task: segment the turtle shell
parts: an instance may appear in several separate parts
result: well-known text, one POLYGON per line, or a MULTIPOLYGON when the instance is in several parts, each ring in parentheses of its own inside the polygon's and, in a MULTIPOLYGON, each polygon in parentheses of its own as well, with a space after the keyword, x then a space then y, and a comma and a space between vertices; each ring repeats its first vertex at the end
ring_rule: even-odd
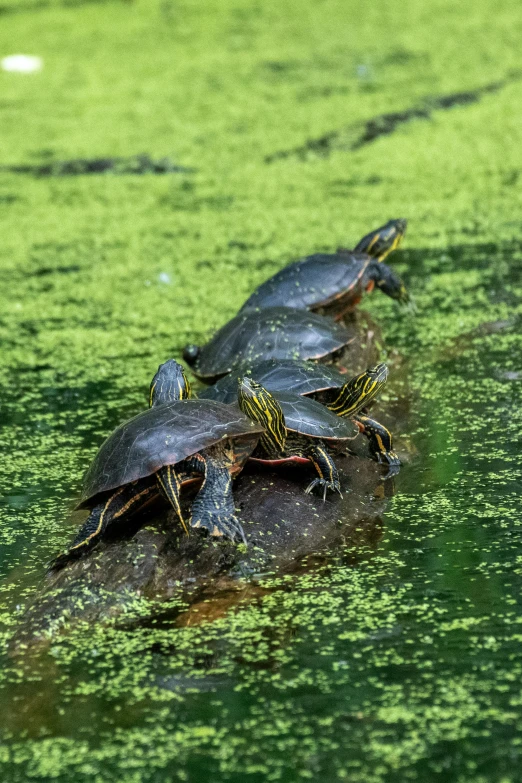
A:
POLYGON ((260 311, 240 313, 219 330, 209 342, 201 348, 197 357, 192 366, 194 373, 200 378, 211 382, 241 366, 254 364, 266 359, 284 360, 289 359, 305 360, 312 359, 316 360, 324 358, 338 351, 357 337, 355 332, 332 320, 316 314, 285 307, 275 307, 260 311))
POLYGON ((232 404, 237 401, 238 396, 237 385, 238 375, 246 375, 262 385, 270 392, 275 392, 288 390, 297 395, 307 395, 339 388, 345 383, 346 377, 334 367, 313 362, 290 360, 276 360, 270 359, 251 366, 241 366, 237 371, 222 378, 199 394, 200 399, 211 399, 220 401, 227 404, 232 404))
POLYGON ((278 392, 273 395, 280 404, 284 415, 287 430, 306 437, 317 438, 332 441, 350 441, 358 435, 359 429, 351 419, 338 416, 320 403, 310 398, 299 396, 289 392, 278 392))
POLYGON ((255 447, 263 430, 262 426, 253 422, 236 407, 210 400, 182 399, 156 406, 141 413, 120 425, 103 443, 86 474, 78 507, 89 507, 95 497, 100 494, 153 474, 163 466, 172 465, 209 447, 225 438, 237 441, 235 456, 237 462, 244 463, 255 447))
POLYGON ((256 289, 242 307, 240 313, 277 306, 284 306, 299 309, 315 309, 326 307, 335 300, 341 299, 347 307, 353 299, 354 304, 363 293, 364 283, 364 273, 371 259, 366 253, 344 252, 334 254, 315 254, 288 265, 256 289))

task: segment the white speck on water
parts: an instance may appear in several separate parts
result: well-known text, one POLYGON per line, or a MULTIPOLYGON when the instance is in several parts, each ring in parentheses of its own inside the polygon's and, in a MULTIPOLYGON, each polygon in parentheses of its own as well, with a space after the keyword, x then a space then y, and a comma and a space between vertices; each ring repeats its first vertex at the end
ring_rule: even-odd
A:
POLYGON ((165 272, 161 272, 158 276, 159 283, 160 282, 166 284, 171 284, 172 280, 170 275, 169 274, 165 272))
POLYGON ((360 79, 368 78, 370 75, 370 70, 367 65, 361 64, 357 66, 356 71, 357 77, 362 78, 360 79))
POLYGON ((41 57, 21 54, 14 54, 2 58, 1 63, 0 62, 2 70, 9 72, 26 74, 41 71, 43 67, 43 60, 41 57))

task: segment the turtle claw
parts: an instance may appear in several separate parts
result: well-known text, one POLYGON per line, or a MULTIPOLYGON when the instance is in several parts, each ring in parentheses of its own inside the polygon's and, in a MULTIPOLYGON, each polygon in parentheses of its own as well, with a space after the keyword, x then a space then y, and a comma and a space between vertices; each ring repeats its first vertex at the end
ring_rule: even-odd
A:
POLYGON ((56 557, 49 561, 46 568, 46 575, 51 576, 64 568, 73 558, 70 557, 69 553, 61 553, 56 557))
POLYGON ((316 487, 321 487, 323 491, 323 502, 325 502, 328 489, 338 493, 342 499, 342 494, 339 482, 335 481, 331 482, 321 478, 315 478, 308 486, 305 490, 305 493, 311 494, 316 487))
MULTIPOLYGON (((399 473, 400 469, 400 465, 387 465, 387 469, 385 474, 383 475, 383 479, 386 480, 390 479, 394 477, 399 473)), ((383 465, 386 463, 382 463, 383 465)))
POLYGON ((400 459, 396 453, 392 451, 388 451, 386 452, 377 452, 376 456, 376 460, 379 464, 388 468, 387 472, 384 478, 387 479, 397 475, 400 469, 401 465, 400 459))
MULTIPOLYGON (((214 529, 218 528, 217 536, 224 535, 232 540, 238 540, 242 543, 247 544, 246 537, 242 526, 238 519, 233 515, 227 518, 218 517, 218 525, 215 525, 214 529), (224 531, 223 533, 218 532, 220 529, 224 531)), ((217 535, 213 531, 212 536, 217 535)))
POLYGON ((83 548, 78 551, 75 548, 61 553, 54 558, 47 564, 46 571, 46 575, 51 576, 60 571, 65 567, 73 563, 82 558, 86 554, 83 548))
POLYGON ((243 543, 247 543, 245 534, 239 521, 234 515, 224 516, 205 511, 196 519, 191 519, 191 527, 195 529, 204 529, 213 538, 226 538, 234 541, 238 539, 243 543))
POLYGON ((398 300, 402 308, 407 312, 413 315, 418 314, 418 308, 414 299, 410 293, 406 291, 404 295, 398 300))

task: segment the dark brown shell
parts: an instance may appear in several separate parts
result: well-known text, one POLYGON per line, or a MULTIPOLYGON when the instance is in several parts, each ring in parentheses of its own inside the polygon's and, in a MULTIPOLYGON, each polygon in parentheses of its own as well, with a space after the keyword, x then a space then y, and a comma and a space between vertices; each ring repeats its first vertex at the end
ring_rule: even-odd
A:
POLYGON ((290 431, 307 438, 316 438, 329 441, 346 442, 355 438, 360 431, 351 419, 338 416, 320 403, 308 397, 298 396, 289 392, 274 392, 274 396, 280 404, 284 414, 286 427, 290 431))
POLYGON ((199 399, 212 399, 229 404, 236 403, 238 396, 238 376, 246 375, 262 385, 270 392, 289 391, 300 396, 311 395, 326 391, 340 389, 347 380, 347 376, 342 374, 333 366, 310 361, 282 360, 275 360, 271 359, 252 365, 241 366, 236 372, 225 376, 199 394, 199 399))
POLYGON ((241 313, 222 327, 207 344, 202 347, 197 358, 192 365, 193 370, 197 376, 210 382, 219 378, 242 365, 255 363, 268 359, 283 360, 287 359, 304 360, 324 358, 336 352, 355 339, 357 333, 348 330, 345 326, 330 319, 310 312, 283 307, 273 307, 262 311, 241 313))
POLYGON ((324 307, 341 297, 347 307, 351 300, 357 300, 363 291, 363 280, 365 271, 372 258, 366 254, 347 251, 334 254, 315 254, 288 265, 256 289, 242 307, 240 313, 279 306, 313 310, 324 307))
POLYGON ((253 422, 236 407, 209 400, 184 399, 164 404, 149 409, 120 425, 103 443, 85 476, 79 507, 88 507, 96 496, 108 491, 153 474, 163 466, 175 464, 225 439, 238 440, 237 459, 245 461, 257 444, 264 427, 253 422))

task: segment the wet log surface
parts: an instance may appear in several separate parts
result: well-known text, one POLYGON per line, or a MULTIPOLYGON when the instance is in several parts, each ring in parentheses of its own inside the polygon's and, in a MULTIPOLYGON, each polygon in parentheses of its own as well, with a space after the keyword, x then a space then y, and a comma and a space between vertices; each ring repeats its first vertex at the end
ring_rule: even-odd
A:
POLYGON ((216 542, 195 531, 188 538, 182 533, 174 513, 162 507, 149 510, 147 518, 138 517, 123 530, 117 529, 89 555, 47 578, 42 590, 28 611, 14 641, 15 646, 53 637, 76 621, 99 622, 125 614, 134 597, 141 596, 162 601, 179 595, 186 604, 179 622, 192 615, 190 608, 205 603, 205 616, 219 614, 223 609, 244 598, 245 581, 251 582, 269 574, 293 573, 308 569, 349 547, 360 545, 375 546, 381 535, 381 516, 394 489, 393 479, 383 479, 383 468, 364 457, 346 456, 336 458, 341 477, 343 497, 329 495, 324 502, 321 497, 305 494, 304 490, 313 474, 309 469, 262 470, 247 468, 234 484, 236 504, 249 544, 246 549, 229 542, 216 542))

